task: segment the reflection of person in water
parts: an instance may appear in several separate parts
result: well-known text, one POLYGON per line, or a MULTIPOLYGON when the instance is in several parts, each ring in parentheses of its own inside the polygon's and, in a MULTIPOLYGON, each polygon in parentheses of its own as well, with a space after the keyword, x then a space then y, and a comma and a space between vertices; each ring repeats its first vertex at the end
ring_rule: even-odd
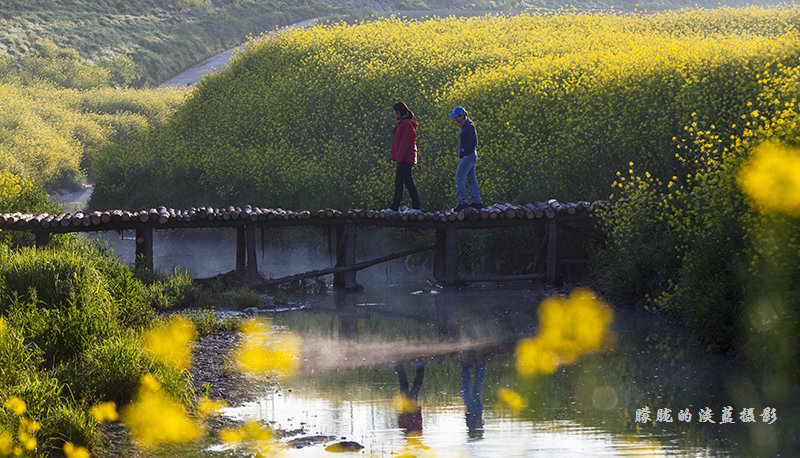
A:
POLYGON ((479 439, 482 437, 483 427, 483 406, 481 398, 486 368, 486 364, 485 360, 478 360, 477 358, 463 357, 460 362, 462 370, 461 375, 461 393, 466 409, 466 423, 470 438, 479 439), (474 383, 472 380, 472 373, 474 370, 474 383))
POLYGON ((399 381, 400 393, 401 401, 400 412, 398 416, 398 426, 403 429, 407 435, 412 434, 419 434, 422 430, 422 410, 418 403, 418 398, 422 385, 424 374, 424 363, 416 361, 411 364, 415 369, 415 373, 413 383, 410 389, 405 370, 402 365, 393 362, 392 367, 397 374, 399 381))

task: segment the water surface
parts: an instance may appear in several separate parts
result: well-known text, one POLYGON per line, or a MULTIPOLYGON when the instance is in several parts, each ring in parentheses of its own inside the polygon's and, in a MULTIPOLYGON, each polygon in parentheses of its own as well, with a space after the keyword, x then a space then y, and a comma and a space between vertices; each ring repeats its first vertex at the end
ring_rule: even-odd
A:
MULTIPOLYGON (((262 421, 277 429, 296 432, 281 441, 317 435, 331 436, 327 442, 287 451, 287 456, 319 456, 327 445, 342 440, 356 441, 365 447, 361 453, 370 456, 395 456, 406 453, 418 456, 506 457, 551 456, 732 456, 773 455, 796 440, 787 433, 796 420, 784 406, 767 405, 755 397, 749 400, 731 395, 729 387, 743 368, 722 357, 705 352, 692 337, 649 314, 618 309, 607 347, 551 374, 522 377, 516 373, 514 350, 517 339, 537 333, 536 309, 543 295, 535 290, 503 290, 480 288, 456 291, 393 285, 355 294, 338 293, 320 297, 318 302, 300 309, 265 314, 275 325, 300 335, 304 340, 303 365, 299 374, 256 396, 256 400, 229 407, 223 414, 233 421, 262 421), (500 388, 512 389, 527 400, 528 406, 516 412, 498 400, 500 388), (420 410, 403 414, 393 400, 400 391, 416 393, 420 410), (778 422, 765 425, 760 415, 765 407, 778 408, 778 422), (741 411, 752 407, 756 423, 745 423, 740 420, 741 411), (710 408, 715 423, 700 422, 700 410, 710 408), (636 421, 637 410, 650 409, 650 422, 636 421), (733 423, 721 423, 723 408, 731 406, 733 423), (686 409, 693 415, 689 421, 681 421, 678 414, 686 409), (658 409, 671 409, 668 415, 656 422, 658 409)), ((215 444, 205 450, 236 453, 229 445, 215 444)))

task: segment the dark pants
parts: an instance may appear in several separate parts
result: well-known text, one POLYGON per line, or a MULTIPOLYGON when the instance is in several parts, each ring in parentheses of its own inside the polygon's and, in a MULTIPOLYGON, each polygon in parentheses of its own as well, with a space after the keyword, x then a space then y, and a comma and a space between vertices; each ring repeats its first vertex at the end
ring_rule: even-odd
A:
POLYGON ((395 186, 393 202, 390 206, 391 209, 398 210, 403 196, 403 185, 408 189, 412 204, 412 208, 417 209, 421 208, 420 198, 412 177, 412 166, 410 163, 402 162, 396 166, 395 186))

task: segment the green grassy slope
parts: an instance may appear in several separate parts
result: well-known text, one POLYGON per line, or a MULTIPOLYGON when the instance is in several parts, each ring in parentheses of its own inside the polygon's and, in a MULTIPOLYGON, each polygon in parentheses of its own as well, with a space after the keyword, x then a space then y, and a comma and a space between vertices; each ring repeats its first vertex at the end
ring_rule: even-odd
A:
POLYGON ((28 55, 42 38, 50 38, 58 47, 77 49, 82 57, 92 60, 123 54, 131 55, 138 66, 138 85, 157 83, 193 63, 239 42, 249 33, 257 33, 304 18, 334 13, 335 9, 312 1, 285 1, 281 0, 228 2, 206 9, 188 6, 192 3, 202 5, 202 1, 171 2, 148 0, 64 0, 46 1, 8 0, 0 3, 0 53, 12 57, 28 55))

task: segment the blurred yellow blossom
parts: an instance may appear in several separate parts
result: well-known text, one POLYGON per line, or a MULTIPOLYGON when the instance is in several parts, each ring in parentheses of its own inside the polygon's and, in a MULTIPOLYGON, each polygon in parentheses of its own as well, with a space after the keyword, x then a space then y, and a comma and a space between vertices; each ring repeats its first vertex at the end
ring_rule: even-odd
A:
POLYGON ((173 316, 167 323, 153 328, 143 333, 141 340, 142 348, 155 359, 168 364, 180 370, 188 369, 196 337, 196 330, 193 324, 185 318, 180 316, 173 316))
POLYGON ((800 149, 771 142, 762 145, 755 149, 752 157, 739 173, 739 184, 744 193, 754 200, 764 211, 782 212, 796 216, 800 216, 800 149))
POLYGON ((0 456, 7 456, 11 454, 13 446, 13 436, 7 431, 0 431, 0 456))
POLYGON ((220 439, 224 442, 231 444, 241 444, 246 446, 256 453, 265 456, 271 456, 277 453, 281 446, 273 440, 273 434, 259 423, 254 421, 249 421, 242 426, 235 428, 223 428, 220 432, 220 439))
POLYGON ((275 331, 269 321, 256 319, 249 319, 242 324, 242 342, 235 352, 235 359, 240 370, 247 375, 253 376, 268 375, 291 375, 297 370, 301 348, 301 341, 299 337, 293 334, 284 332, 280 333, 275 331))
POLYGON ((64 454, 66 458, 89 458, 90 456, 89 451, 84 447, 75 445, 71 442, 66 442, 63 447, 64 454))
POLYGON ((223 401, 216 400, 212 400, 207 398, 203 398, 198 401, 197 408, 198 413, 202 416, 208 416, 219 412, 223 408, 227 407, 227 404, 223 401))
POLYGON ((171 399, 161 391, 159 382, 150 373, 142 377, 139 390, 133 402, 122 409, 121 414, 122 420, 131 432, 132 436, 145 447, 152 447, 162 443, 180 443, 189 442, 199 438, 203 431, 202 427, 199 423, 188 418, 186 410, 179 402, 171 399))
POLYGON ((109 421, 113 421, 117 420, 119 416, 117 411, 115 402, 109 401, 98 404, 94 406, 90 409, 90 413, 96 420, 100 422, 109 421))
POLYGON ((608 305, 597 298, 591 290, 584 288, 577 288, 566 298, 553 296, 544 300, 538 309, 539 321, 539 332, 536 337, 523 339, 518 343, 516 351, 516 362, 518 372, 523 375, 531 375, 535 373, 552 373, 558 366, 573 363, 582 353, 595 350, 599 348, 611 322, 613 313, 608 305))
POLYGON ((224 428, 220 430, 220 440, 227 443, 240 443, 247 439, 247 435, 244 428, 224 428))
POLYGON ((18 416, 23 414, 26 410, 26 405, 24 401, 20 398, 16 396, 12 396, 8 399, 7 399, 3 405, 5 408, 13 412, 18 416))
POLYGON ((517 412, 521 410, 527 406, 527 400, 514 391, 510 389, 506 388, 500 388, 498 391, 498 397, 500 401, 509 407, 512 411, 517 412))

